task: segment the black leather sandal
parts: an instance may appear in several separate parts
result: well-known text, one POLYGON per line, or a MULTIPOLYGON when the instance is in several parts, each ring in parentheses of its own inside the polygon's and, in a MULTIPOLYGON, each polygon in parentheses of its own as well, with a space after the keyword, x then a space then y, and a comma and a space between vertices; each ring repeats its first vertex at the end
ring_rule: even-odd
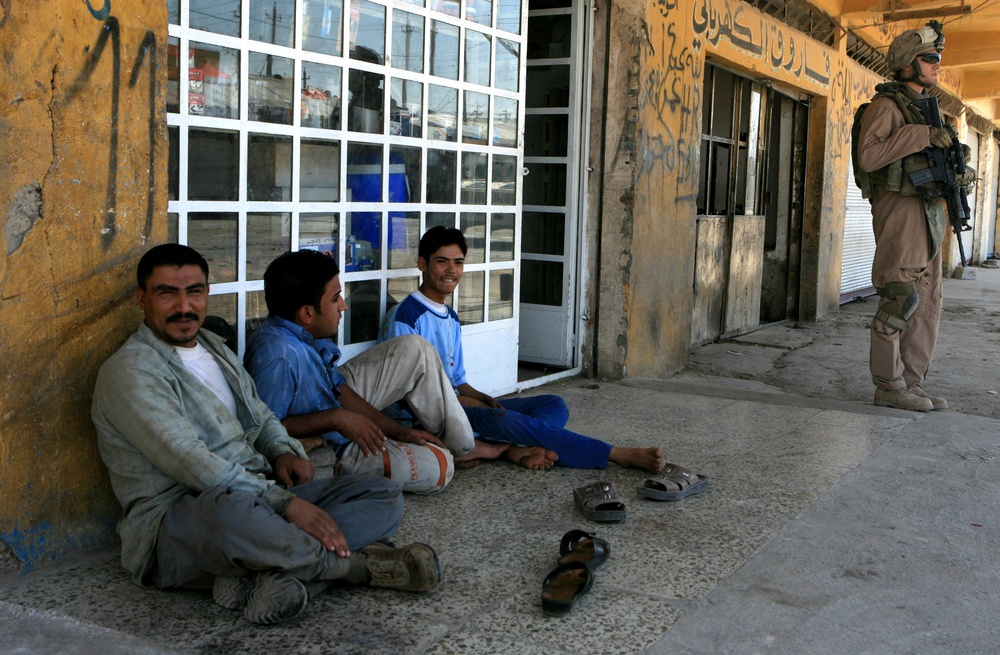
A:
POLYGON ((561 616, 567 614, 573 607, 576 601, 590 590, 593 584, 593 572, 583 562, 569 562, 559 565, 548 574, 543 583, 541 596, 543 612, 551 616, 561 616))
POLYGON ((603 539, 583 530, 575 529, 566 533, 562 538, 560 545, 560 557, 557 563, 562 564, 570 562, 580 562, 585 564, 589 569, 594 570, 607 560, 611 551, 609 543, 603 539))

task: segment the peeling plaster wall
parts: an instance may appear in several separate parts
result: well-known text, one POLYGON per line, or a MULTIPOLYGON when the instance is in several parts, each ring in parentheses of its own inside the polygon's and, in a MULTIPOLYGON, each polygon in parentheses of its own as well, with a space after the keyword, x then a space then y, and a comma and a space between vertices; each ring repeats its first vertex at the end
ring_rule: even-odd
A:
POLYGON ((121 509, 112 494, 89 417, 90 396, 97 369, 136 326, 140 317, 131 300, 135 260, 152 242, 166 236, 165 210, 166 159, 165 116, 159 87, 165 79, 166 4, 162 3, 128 3, 127 15, 115 16, 109 0, 99 9, 86 2, 5 0, 0 7, 0 51, 5 59, 0 74, 0 216, 4 222, 0 263, 0 350, 3 360, 0 400, 0 543, 4 570, 26 570, 63 554, 110 544, 121 509))

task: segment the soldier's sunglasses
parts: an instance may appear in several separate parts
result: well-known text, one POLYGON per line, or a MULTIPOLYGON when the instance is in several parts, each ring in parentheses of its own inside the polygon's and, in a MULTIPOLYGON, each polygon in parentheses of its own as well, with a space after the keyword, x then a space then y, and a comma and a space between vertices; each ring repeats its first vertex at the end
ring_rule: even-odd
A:
POLYGON ((937 64, 941 62, 942 56, 938 53, 929 53, 925 54, 919 55, 919 59, 925 63, 932 64, 937 64))

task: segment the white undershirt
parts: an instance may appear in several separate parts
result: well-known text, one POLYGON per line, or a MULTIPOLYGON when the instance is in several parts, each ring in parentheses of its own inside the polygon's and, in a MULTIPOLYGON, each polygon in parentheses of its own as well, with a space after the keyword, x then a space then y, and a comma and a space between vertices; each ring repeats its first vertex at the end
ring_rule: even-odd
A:
POLYGON ((213 355, 198 342, 194 348, 187 348, 174 346, 180 357, 186 369, 202 382, 235 416, 237 412, 235 397, 226 379, 219 363, 213 355))

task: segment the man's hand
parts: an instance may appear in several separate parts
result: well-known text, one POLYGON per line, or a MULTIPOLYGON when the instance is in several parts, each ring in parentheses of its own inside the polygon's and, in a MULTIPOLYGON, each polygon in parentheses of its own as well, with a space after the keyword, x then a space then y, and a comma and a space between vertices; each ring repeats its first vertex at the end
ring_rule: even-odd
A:
POLYGON ((386 450, 384 445, 386 436, 378 426, 370 419, 357 412, 344 409, 339 417, 341 424, 338 430, 344 437, 358 444, 364 456, 374 455, 386 450))
POLYGON ((444 449, 447 449, 444 443, 437 437, 425 431, 421 430, 409 429, 394 435, 393 437, 396 441, 413 443, 419 445, 425 445, 429 443, 436 445, 444 449))
POLYGON ((291 487, 306 483, 312 480, 315 473, 315 466, 313 462, 308 459, 299 457, 292 454, 283 454, 276 459, 274 467, 275 479, 281 484, 287 487, 291 487))
POLYGON ((929 133, 929 139, 932 147, 947 148, 951 146, 952 142, 952 135, 948 130, 940 128, 931 127, 929 133))
POLYGON ((332 518, 324 511, 318 507, 300 498, 295 498, 285 511, 284 518, 321 542, 327 551, 334 552, 340 557, 348 557, 351 553, 345 536, 332 518))
POLYGON ((460 404, 465 407, 474 407, 490 409, 497 409, 502 411, 504 409, 500 402, 494 398, 487 396, 482 400, 469 396, 463 395, 459 395, 458 398, 460 404))

